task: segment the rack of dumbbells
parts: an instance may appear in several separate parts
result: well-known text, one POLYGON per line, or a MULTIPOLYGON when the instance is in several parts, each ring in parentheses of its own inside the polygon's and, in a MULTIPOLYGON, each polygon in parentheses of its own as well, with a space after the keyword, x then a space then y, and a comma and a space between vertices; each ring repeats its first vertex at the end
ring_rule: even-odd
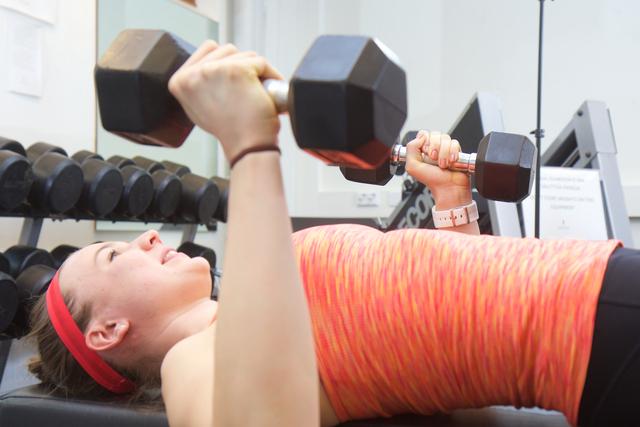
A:
POLYGON ((30 309, 39 296, 45 292, 51 279, 64 260, 78 248, 63 243, 49 252, 36 247, 44 219, 61 220, 95 220, 174 224, 183 227, 182 242, 178 250, 190 256, 203 256, 211 265, 212 297, 217 298, 220 273, 216 268, 216 255, 213 250, 193 242, 198 224, 216 230, 217 221, 226 222, 229 181, 219 177, 208 179, 192 173, 188 167, 168 161, 160 162, 138 156, 131 159, 116 155, 106 160, 97 154, 83 149, 70 157, 63 148, 39 141, 26 148, 17 141, 0 137, 0 217, 15 217, 24 218, 18 243, 0 252, 0 385, 10 353, 12 340, 24 337, 27 332, 30 309))

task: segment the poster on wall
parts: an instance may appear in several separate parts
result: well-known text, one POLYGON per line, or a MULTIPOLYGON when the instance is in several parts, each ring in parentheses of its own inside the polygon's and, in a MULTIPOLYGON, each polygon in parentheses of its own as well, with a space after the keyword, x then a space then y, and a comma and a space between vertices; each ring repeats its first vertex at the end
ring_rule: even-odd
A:
POLYGON ((44 31, 43 24, 18 14, 9 17, 0 10, 0 24, 4 29, 4 41, 1 55, 5 58, 5 75, 3 81, 4 88, 11 92, 37 97, 42 96, 44 83, 43 82, 44 31))
MULTIPOLYGON (((542 167, 540 179, 541 192, 540 221, 540 236, 544 239, 569 239, 602 240, 608 239, 608 233, 599 174, 599 170, 555 167, 542 167)), ((532 236, 534 227, 533 220, 534 205, 532 196, 523 201, 523 207, 527 236, 532 236)))

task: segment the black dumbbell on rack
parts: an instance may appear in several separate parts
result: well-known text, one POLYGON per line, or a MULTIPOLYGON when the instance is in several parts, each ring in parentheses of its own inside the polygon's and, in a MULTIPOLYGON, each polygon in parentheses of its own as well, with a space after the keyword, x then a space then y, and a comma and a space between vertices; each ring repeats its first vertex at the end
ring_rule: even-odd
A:
POLYGON ((59 269, 66 259, 73 253, 80 249, 75 246, 64 244, 63 244, 57 246, 49 252, 54 262, 54 268, 59 269))
POLYGON ((82 193, 77 205, 80 210, 90 213, 96 217, 103 217, 111 213, 116 207, 121 197, 123 190, 123 178, 118 168, 107 162, 98 154, 85 150, 80 150, 71 157, 82 166, 84 181, 82 193))
POLYGON ((29 320, 31 311, 34 304, 39 297, 45 293, 56 271, 53 267, 41 264, 31 266, 26 269, 16 278, 15 282, 17 289, 19 303, 17 311, 13 320, 7 331, 15 338, 19 338, 25 335, 29 330, 29 320))
POLYGON ((228 208, 229 190, 230 180, 221 177, 215 176, 210 179, 217 185, 220 195, 220 197, 218 205, 214 214, 214 218, 219 221, 226 223, 228 216, 227 217, 228 208))
POLYGON ((176 251, 184 253, 190 257, 202 257, 209 262, 212 287, 212 291, 211 293, 212 299, 217 300, 219 292, 219 282, 220 272, 216 269, 217 259, 215 251, 213 249, 188 241, 182 243, 176 251))
MULTIPOLYGON (((13 323, 15 317, 19 307, 19 300, 17 287, 13 278, 6 273, 0 272, 0 338, 7 338, 5 334, 13 323)), ((8 335, 11 337, 12 333, 8 335)))
POLYGON ((151 175, 154 186, 154 192, 152 201, 147 212, 149 216, 163 220, 167 220, 173 216, 177 210, 182 196, 182 184, 180 178, 175 174, 170 171, 166 170, 165 166, 160 163, 142 156, 135 156, 132 160, 138 166, 144 169, 151 175))
POLYGON ((53 268, 55 266, 55 262, 49 253, 45 250, 24 245, 15 245, 5 250, 4 255, 9 263, 9 271, 12 277, 16 278, 24 271, 31 266, 36 265, 45 265, 53 268))
POLYGON ((135 218, 144 214, 153 200, 154 191, 152 178, 145 170, 139 167, 130 159, 125 158, 121 156, 112 156, 107 161, 111 164, 120 169, 123 180, 123 191, 119 202, 114 211, 114 215, 122 215, 135 218))
POLYGON ((65 149, 43 142, 38 142, 31 145, 26 151, 27 157, 32 163, 32 168, 34 179, 28 198, 30 205, 39 210, 54 213, 63 213, 68 211, 76 205, 82 193, 83 185, 83 173, 79 164, 68 157, 65 149))
POLYGON ((5 138, 0 137, 0 209, 10 211, 16 208, 26 200, 32 183, 31 168, 30 163, 26 157, 26 153, 23 147, 19 142, 5 138))
POLYGON ((180 204, 177 212, 177 216, 181 221, 194 222, 201 224, 209 224, 213 218, 219 203, 220 193, 218 188, 213 181, 207 179, 201 176, 191 173, 190 169, 186 166, 164 160, 161 164, 169 171, 179 176, 182 184, 182 194, 180 204))
POLYGON ((4 273, 9 274, 11 273, 9 260, 7 258, 3 253, 0 253, 0 272, 4 273))

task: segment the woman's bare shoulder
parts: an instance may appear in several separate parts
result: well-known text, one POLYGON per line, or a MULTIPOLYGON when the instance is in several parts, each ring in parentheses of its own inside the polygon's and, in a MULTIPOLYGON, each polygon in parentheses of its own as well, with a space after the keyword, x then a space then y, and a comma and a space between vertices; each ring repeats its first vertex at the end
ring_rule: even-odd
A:
POLYGON ((198 333, 190 336, 178 342, 168 351, 163 360, 161 371, 163 378, 167 370, 172 370, 175 364, 180 364, 186 359, 190 359, 195 355, 212 356, 214 347, 215 337, 215 324, 210 326, 198 333))
POLYGON ((167 409, 167 415, 172 426, 211 425, 213 399, 215 326, 211 326, 201 332, 182 340, 172 347, 163 360, 161 370, 163 398, 167 409))

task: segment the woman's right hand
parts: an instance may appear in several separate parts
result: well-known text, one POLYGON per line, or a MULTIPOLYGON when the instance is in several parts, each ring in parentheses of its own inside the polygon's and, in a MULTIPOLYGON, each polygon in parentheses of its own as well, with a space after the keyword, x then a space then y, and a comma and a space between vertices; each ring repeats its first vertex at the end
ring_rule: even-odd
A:
POLYGON ((220 46, 213 41, 205 41, 173 75, 169 83, 169 90, 179 101, 187 114, 196 125, 215 136, 220 142, 228 160, 234 159, 238 153, 253 146, 271 143, 276 144, 280 125, 275 105, 263 87, 261 81, 265 79, 282 79, 281 74, 262 57, 253 52, 240 52, 235 46, 228 44, 220 46))
POLYGON ((453 208, 469 204, 472 200, 470 178, 466 173, 449 170, 449 166, 458 160, 460 152, 460 143, 448 135, 437 132, 431 132, 420 130, 413 141, 409 142, 407 146, 406 171, 417 180, 429 188, 436 203, 436 209, 440 210, 453 208), (423 159, 427 157, 434 161, 438 162, 438 166, 425 163, 423 159))

